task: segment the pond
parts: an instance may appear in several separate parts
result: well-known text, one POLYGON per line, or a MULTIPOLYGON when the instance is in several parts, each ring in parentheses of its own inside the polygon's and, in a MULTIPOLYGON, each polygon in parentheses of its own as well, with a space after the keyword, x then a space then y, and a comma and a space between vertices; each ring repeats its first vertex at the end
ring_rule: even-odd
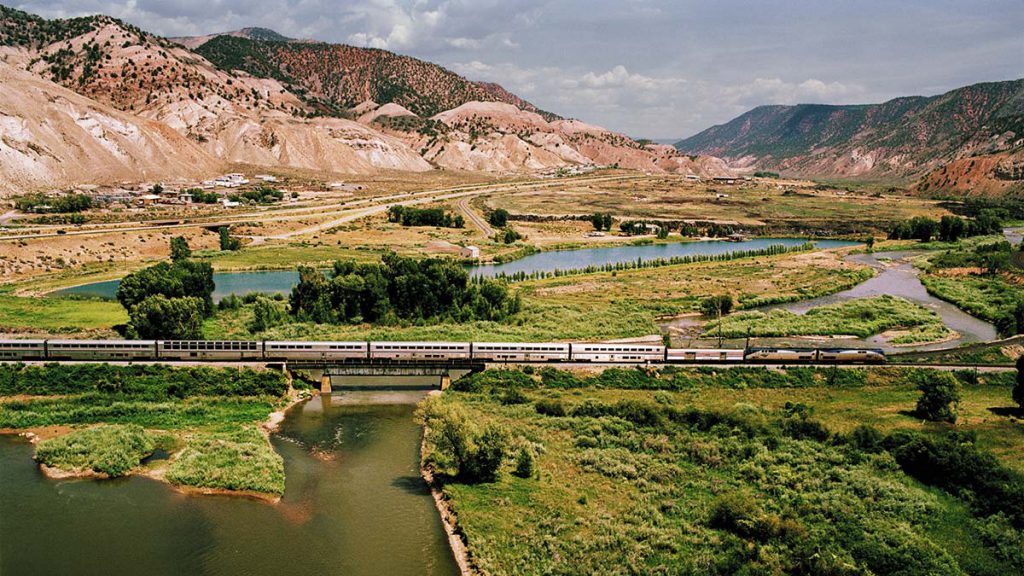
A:
MULTIPOLYGON (((508 263, 473 266, 468 268, 473 276, 491 276, 501 273, 511 274, 519 272, 549 272, 558 269, 582 268, 587 266, 663 258, 704 255, 717 255, 732 252, 763 249, 773 245, 797 246, 806 243, 806 239, 786 238, 759 238, 740 242, 715 241, 679 242, 674 243, 594 248, 577 250, 541 252, 508 263)), ((281 271, 243 272, 220 272, 214 274, 216 288, 213 294, 215 302, 233 293, 240 295, 253 292, 266 293, 288 293, 298 281, 298 273, 294 270, 281 271)), ((113 299, 120 280, 112 280, 81 285, 56 291, 51 294, 59 297, 68 295, 113 299)), ((856 242, 836 240, 817 240, 815 245, 823 249, 856 245, 856 242)))
POLYGON ((315 398, 292 409, 271 441, 286 463, 286 493, 278 505, 231 496, 186 496, 159 482, 138 476, 114 480, 52 480, 44 478, 31 458, 33 446, 21 437, 0 434, 0 574, 148 575, 209 574, 224 575, 273 574, 277 576, 317 574, 423 576, 455 576, 459 573, 431 497, 418 471, 421 430, 413 419, 414 403, 423 398, 424 391, 360 391, 315 398))

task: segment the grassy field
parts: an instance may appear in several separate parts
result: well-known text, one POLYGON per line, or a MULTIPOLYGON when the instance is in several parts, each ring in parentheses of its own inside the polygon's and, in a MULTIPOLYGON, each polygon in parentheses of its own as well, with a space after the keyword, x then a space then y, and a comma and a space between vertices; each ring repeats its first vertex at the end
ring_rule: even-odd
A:
POLYGON ((175 368, 164 366, 115 366, 92 364, 34 366, 0 365, 0 428, 24 430, 54 427, 71 427, 70 433, 40 442, 37 460, 71 472, 89 469, 111 475, 122 475, 138 467, 141 460, 157 447, 174 452, 166 473, 169 481, 190 487, 239 490, 279 495, 283 492, 283 462, 254 425, 267 420, 270 413, 284 404, 287 385, 281 373, 217 368, 175 368))
POLYGON ((112 326, 127 322, 128 317, 123 307, 116 302, 97 300, 80 300, 60 298, 26 297, 14 296, 0 292, 0 332, 58 333, 63 334, 93 331, 109 331, 112 326))
POLYGON ((951 333, 944 325, 937 313, 905 299, 885 295, 879 297, 858 299, 812 308, 802 315, 785 310, 739 312, 708 323, 705 327, 705 336, 719 335, 719 323, 723 337, 739 338, 749 335, 753 337, 817 336, 850 335, 865 338, 898 328, 901 332, 890 340, 896 344, 904 344, 936 341, 948 337, 951 333))
POLYGON ((666 176, 635 181, 598 183, 575 186, 569 185, 556 189, 497 194, 476 201, 487 208, 504 208, 513 213, 546 215, 583 214, 607 211, 620 218, 647 218, 712 220, 750 225, 761 224, 803 224, 818 227, 830 222, 857 223, 868 227, 920 215, 936 216, 946 213, 936 202, 903 197, 856 194, 836 190, 817 191, 807 183, 789 183, 783 186, 773 182, 744 183, 738 186, 718 185, 689 182, 678 177, 666 176))
MULTIPOLYGON (((538 341, 570 339, 610 339, 658 334, 657 318, 695 311, 701 299, 712 294, 730 293, 746 306, 811 298, 845 289, 869 277, 872 272, 869 268, 843 262, 836 254, 827 251, 788 255, 670 266, 648 269, 596 273, 515 283, 512 288, 522 295, 523 310, 507 323, 483 322, 391 326, 288 324, 273 328, 256 336, 269 339, 383 339, 538 341)), ((204 335, 208 338, 247 338, 251 336, 247 328, 252 312, 248 306, 238 311, 222 311, 204 325, 204 335)))
MULTIPOLYGON (((522 377, 488 376, 488 384, 444 395, 442 401, 462 408, 474 422, 502 427, 516 445, 534 446, 539 471, 529 479, 513 476, 510 462, 495 484, 446 483, 444 488, 475 567, 488 574, 771 574, 794 573, 845 574, 1019 574, 1024 560, 1013 546, 1022 536, 1004 517, 979 514, 950 492, 924 485, 903 471, 890 452, 861 449, 848 433, 861 422, 878 424, 882 429, 908 429, 939 438, 949 427, 927 426, 901 412, 912 408, 917 393, 904 382, 900 371, 858 372, 843 378, 842 388, 826 387, 830 375, 804 369, 790 380, 784 375, 761 379, 748 368, 725 378, 722 371, 664 375, 653 383, 673 390, 616 390, 617 382, 629 387, 651 384, 649 376, 635 377, 626 371, 575 387, 559 387, 567 379, 549 375, 524 387, 522 377), (506 392, 514 381, 520 386, 518 395, 506 392)), ((975 420, 987 406, 1009 404, 1009 387, 997 379, 965 390, 965 422, 957 428, 986 434, 986 423, 975 420)), ((1018 433, 1011 441, 1014 455, 1002 454, 1004 461, 1019 461, 1023 437, 1018 433)), ((982 416, 1015 426, 1007 417, 982 416)))

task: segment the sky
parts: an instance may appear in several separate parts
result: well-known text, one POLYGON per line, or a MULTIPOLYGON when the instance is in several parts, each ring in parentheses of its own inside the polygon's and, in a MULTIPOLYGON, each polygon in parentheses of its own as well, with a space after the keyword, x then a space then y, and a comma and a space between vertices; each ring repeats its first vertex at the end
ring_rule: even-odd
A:
POLYGON ((545 110, 597 124, 638 138, 673 139, 690 136, 712 125, 723 123, 759 104, 872 103, 906 95, 932 95, 972 83, 1024 78, 1024 0, 714 0, 376 0, 354 1, 308 0, 33 0, 8 4, 49 18, 104 13, 164 36, 200 35, 252 26, 268 27, 287 36, 381 48, 438 63, 473 80, 494 81, 545 110))

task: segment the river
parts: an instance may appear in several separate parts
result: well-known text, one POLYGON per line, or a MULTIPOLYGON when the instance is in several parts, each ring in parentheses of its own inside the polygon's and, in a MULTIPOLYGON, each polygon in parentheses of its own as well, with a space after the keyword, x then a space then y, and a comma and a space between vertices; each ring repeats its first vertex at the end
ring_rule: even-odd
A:
MULTIPOLYGON (((913 259, 926 253, 921 251, 896 251, 848 255, 845 260, 871 266, 878 271, 876 276, 849 289, 818 298, 755 308, 765 312, 775 309, 784 309, 801 315, 812 308, 854 299, 887 295, 901 297, 919 304, 936 312, 947 326, 959 334, 959 338, 942 342, 905 346, 893 346, 878 335, 866 338, 752 338, 750 344, 754 346, 816 346, 829 347, 844 346, 880 348, 888 352, 901 351, 920 351, 954 347, 963 344, 995 340, 998 333, 992 324, 967 314, 952 304, 930 295, 919 279, 919 270, 912 264, 913 259)), ((692 332, 699 326, 695 318, 687 317, 671 323, 666 326, 692 332)), ((689 341, 690 345, 702 345, 717 344, 712 338, 695 338, 689 341)), ((726 344, 743 346, 746 342, 741 339, 729 339, 726 344)))
POLYGON ((110 480, 50 480, 41 475, 32 459, 33 445, 17 436, 0 435, 0 574, 147 575, 307 575, 311 574, 423 576, 453 576, 459 573, 431 497, 417 470, 421 430, 413 420, 414 404, 426 394, 422 391, 364 391, 333 394, 325 403, 318 397, 291 409, 271 441, 286 463, 286 492, 278 505, 232 496, 186 496, 157 481, 139 477, 110 480))
MULTIPOLYGON (((716 255, 731 252, 763 249, 773 245, 797 246, 806 243, 806 239, 788 238, 760 238, 740 242, 712 241, 680 242, 631 246, 604 247, 575 250, 540 252, 508 263, 473 266, 468 268, 473 276, 491 276, 501 273, 533 272, 538 271, 546 272, 621 262, 634 262, 638 259, 648 260, 662 258, 702 255, 716 255)), ((215 288, 213 295, 215 302, 230 294, 243 295, 250 292, 271 293, 288 293, 298 281, 298 273, 294 270, 281 271, 235 272, 219 272, 214 274, 215 288)), ((113 299, 120 280, 111 280, 72 287, 52 292, 54 296, 68 295, 113 299)), ((815 245, 823 249, 856 245, 856 242, 836 240, 817 240, 815 245)))

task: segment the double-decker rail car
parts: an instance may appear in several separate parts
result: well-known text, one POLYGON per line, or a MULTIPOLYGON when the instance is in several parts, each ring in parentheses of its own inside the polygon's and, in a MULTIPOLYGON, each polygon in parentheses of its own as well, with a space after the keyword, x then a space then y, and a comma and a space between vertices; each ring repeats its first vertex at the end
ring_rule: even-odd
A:
POLYGON ((262 343, 257 341, 187 340, 162 340, 157 342, 157 357, 161 359, 204 360, 260 360, 264 358, 262 343))
POLYGON ((786 362, 794 363, 811 362, 818 361, 817 349, 809 348, 749 348, 745 355, 746 362, 763 362, 767 363, 786 362))
POLYGON ((152 340, 48 340, 45 345, 46 349, 46 358, 56 360, 118 360, 151 359, 156 357, 156 341, 152 340))
POLYGON ((548 343, 495 343, 487 342, 481 343, 475 342, 471 344, 472 358, 476 359, 509 362, 537 362, 570 361, 570 344, 548 343))
POLYGON ((571 357, 572 361, 595 362, 662 362, 665 358, 665 347, 660 345, 610 344, 583 343, 583 344, 571 344, 571 357))
POLYGON ((710 362, 739 363, 744 362, 745 350, 741 349, 681 349, 669 348, 666 352, 666 362, 675 363, 699 363, 710 362))
POLYGON ((471 359, 471 344, 467 342, 369 342, 369 358, 405 360, 434 360, 471 359))
POLYGON ((328 360, 351 359, 367 359, 368 355, 368 342, 312 342, 290 341, 263 341, 264 358, 268 360, 328 360))
POLYGON ((46 344, 44 340, 0 340, 0 360, 41 360, 46 358, 46 344))
POLYGON ((817 361, 825 363, 850 363, 863 364, 867 363, 878 364, 886 362, 884 351, 877 349, 819 349, 818 354, 817 361))

